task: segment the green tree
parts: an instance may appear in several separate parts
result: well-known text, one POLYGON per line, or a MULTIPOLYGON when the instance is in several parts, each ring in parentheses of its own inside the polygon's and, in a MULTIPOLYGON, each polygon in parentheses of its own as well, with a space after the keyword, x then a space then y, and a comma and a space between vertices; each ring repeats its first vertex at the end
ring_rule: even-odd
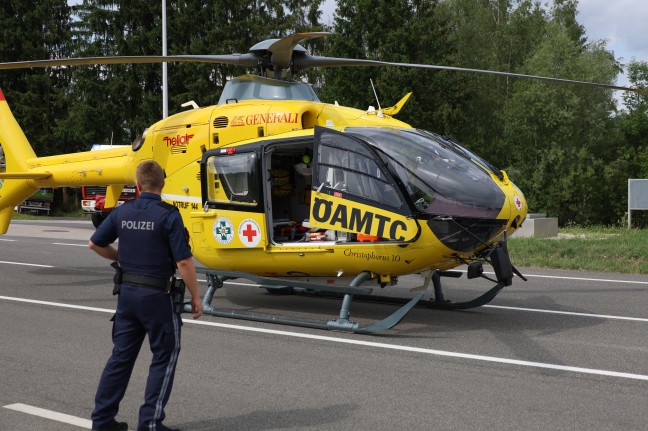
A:
MULTIPOLYGON (((72 90, 78 98, 66 122, 68 130, 76 132, 67 138, 76 142, 78 147, 86 150, 94 143, 128 144, 153 122, 161 117, 161 66, 153 64, 121 64, 111 65, 78 66, 73 69, 74 80, 72 90)), ((136 4, 121 0, 85 0, 78 8, 78 20, 74 22, 75 38, 75 56, 82 57, 124 55, 161 55, 161 4, 157 2, 141 2, 136 4)))
MULTIPOLYGON (((539 4, 526 0, 514 2, 508 0, 486 1, 458 0, 445 0, 443 7, 451 30, 446 38, 453 49, 450 65, 461 67, 504 72, 518 72, 544 37, 547 18, 545 11, 539 4)), ((446 125, 448 130, 467 146, 500 167, 505 164, 508 150, 502 138, 505 120, 502 116, 502 109, 511 95, 516 79, 483 74, 461 73, 457 110, 462 114, 446 125)))
MULTIPOLYGON (((510 175, 525 192, 532 210, 558 216, 561 223, 608 223, 616 217, 610 210, 608 191, 610 184, 602 180, 607 165, 616 158, 611 114, 616 110, 610 90, 587 88, 570 84, 560 84, 521 80, 514 85, 514 93, 504 107, 504 140, 510 143, 506 165, 510 175)), ((611 84, 619 72, 619 65, 603 43, 592 43, 585 45, 574 39, 571 29, 562 25, 562 18, 548 24, 546 37, 525 64, 522 71, 532 74, 611 84)))
MULTIPOLYGON (((452 49, 447 42, 447 24, 439 13, 437 1, 392 1, 344 0, 338 2, 338 8, 334 17, 333 34, 323 54, 335 57, 366 59, 394 62, 429 64, 449 64, 446 60, 452 49)), ((322 100, 331 103, 336 101, 343 105, 364 109, 370 106, 378 107, 371 83, 373 81, 381 106, 386 107, 392 105, 409 92, 413 92, 413 96, 397 118, 419 127, 444 132, 448 119, 458 115, 454 101, 456 93, 455 87, 459 85, 456 74, 420 69, 392 67, 359 67, 328 68, 323 71, 325 84, 321 96, 322 100)))
MULTIPOLYGON (((617 144, 613 147, 617 150, 616 160, 606 165, 605 180, 613 188, 609 194, 615 198, 609 204, 614 207, 614 212, 620 222, 627 209, 627 179, 632 178, 648 178, 648 97, 646 93, 626 92, 622 96, 625 109, 613 119, 615 127, 617 144)), ((648 89, 648 62, 632 60, 628 65, 627 74, 631 85, 638 88, 648 89)), ((636 218, 633 214, 633 225, 646 225, 648 221, 644 213, 637 213, 636 218)))
MULTIPOLYGON (((636 150, 642 153, 648 150, 648 95, 645 93, 627 92, 622 95, 626 110, 620 118, 625 139, 627 146, 636 150)), ((638 88, 648 89, 648 62, 642 61, 632 61, 628 66, 628 78, 632 85, 638 88)), ((648 164, 642 164, 641 168, 639 173, 644 177, 648 177, 648 164)))
MULTIPOLYGON (((593 182, 603 174, 614 175, 610 165, 615 159, 618 135, 613 134, 611 116, 615 110, 610 91, 577 88, 496 76, 457 72, 427 72, 415 69, 374 68, 348 68, 326 70, 324 99, 362 108, 375 104, 369 80, 374 79, 379 95, 399 99, 393 90, 414 91, 414 99, 399 117, 414 125, 456 136, 467 146, 496 164, 510 169, 529 190, 530 200, 538 209, 561 214, 561 220, 609 220, 615 215, 605 208, 606 197, 593 182), (557 176, 564 180, 551 183, 550 179, 557 176), (567 179, 576 184, 565 188, 567 179)), ((334 34, 326 54, 334 56, 412 63, 435 64, 496 71, 534 74, 611 83, 619 72, 619 65, 601 43, 588 43, 583 28, 576 19, 577 1, 558 0, 547 8, 531 0, 509 1, 446 0, 437 2, 370 2, 362 0, 340 0, 334 22, 334 34)))
MULTIPOLYGON (((207 2, 195 0, 167 0, 167 39, 169 55, 243 53, 259 41, 300 31, 320 30, 318 7, 323 0, 275 0, 268 2, 250 1, 213 0, 207 2)), ((162 66, 158 64, 125 64, 105 66, 83 66, 75 69, 74 91, 81 97, 68 121, 69 130, 78 130, 81 125, 88 125, 71 138, 88 145, 92 143, 129 143, 147 127, 162 117, 162 66)), ((161 2, 134 3, 121 0, 84 0, 78 11, 79 20, 75 24, 76 56, 147 55, 161 55, 161 2)), ((168 63, 169 114, 182 111, 181 104, 192 99, 200 105, 216 104, 227 78, 248 72, 244 68, 204 63, 168 63)))
MULTIPOLYGON (((169 55, 196 54, 219 54, 246 53, 255 44, 266 39, 277 38, 297 32, 312 31, 321 31, 322 27, 318 22, 320 17, 319 7, 323 0, 276 0, 265 2, 251 0, 241 1, 232 1, 214 0, 207 2, 195 0, 169 1, 169 33, 169 55)), ((191 63, 175 63, 169 65, 169 74, 170 112, 178 112, 181 104, 193 99, 200 105, 216 104, 228 78, 249 72, 245 68, 223 65, 191 63)))
MULTIPOLYGON (((60 130, 57 126, 59 120, 66 116, 71 97, 68 89, 69 81, 69 72, 64 69, 51 69, 26 69, 0 72, 0 83, 11 106, 14 114, 38 155, 47 155, 55 153, 66 147, 60 140, 60 130)), ((13 61, 51 59, 69 56, 70 24, 70 9, 65 0, 17 1, 4 1, 0 7, 0 58, 5 62, 13 61)))

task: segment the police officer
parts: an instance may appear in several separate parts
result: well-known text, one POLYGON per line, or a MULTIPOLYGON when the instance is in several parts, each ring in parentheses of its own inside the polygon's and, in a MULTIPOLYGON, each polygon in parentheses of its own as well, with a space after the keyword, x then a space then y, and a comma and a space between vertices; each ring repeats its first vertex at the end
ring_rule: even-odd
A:
POLYGON ((162 202, 161 197, 165 174, 160 165, 153 160, 141 162, 136 171, 137 186, 140 192, 138 199, 129 201, 114 209, 90 239, 89 247, 104 258, 120 263, 121 279, 116 281, 116 288, 119 292, 116 314, 113 318, 113 350, 101 377, 95 399, 95 407, 92 413, 92 430, 128 430, 128 424, 114 420, 145 336, 147 334, 153 356, 146 387, 145 400, 139 411, 139 431, 151 431, 170 430, 161 423, 165 417, 164 408, 170 396, 180 347, 181 317, 174 312, 173 298, 168 294, 169 281, 177 268, 191 295, 191 306, 194 320, 202 316, 203 308, 199 294, 195 269, 185 229, 178 210, 173 206, 162 202), (118 249, 111 245, 118 237, 119 241, 118 249))

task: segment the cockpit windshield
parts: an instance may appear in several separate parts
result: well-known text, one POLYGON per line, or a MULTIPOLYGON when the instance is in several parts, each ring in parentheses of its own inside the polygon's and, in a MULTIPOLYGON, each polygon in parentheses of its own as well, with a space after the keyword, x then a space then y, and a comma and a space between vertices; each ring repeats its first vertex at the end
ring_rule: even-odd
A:
POLYGON ((228 81, 219 100, 219 104, 235 103, 244 100, 301 100, 319 102, 319 99, 309 84, 295 81, 285 81, 251 75, 244 75, 228 81))
POLYGON ((410 129, 358 128, 347 128, 345 132, 357 135, 372 145, 380 152, 386 155, 385 160, 403 183, 415 207, 419 212, 434 215, 480 218, 495 218, 500 212, 505 201, 505 197, 488 172, 496 175, 499 171, 481 160, 455 142, 429 132, 410 129))

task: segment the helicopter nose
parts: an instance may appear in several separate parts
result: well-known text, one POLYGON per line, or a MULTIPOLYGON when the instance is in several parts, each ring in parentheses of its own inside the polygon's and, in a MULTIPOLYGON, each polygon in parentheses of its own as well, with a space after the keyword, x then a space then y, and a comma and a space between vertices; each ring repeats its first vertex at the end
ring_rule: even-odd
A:
POLYGON ((527 211, 527 203, 522 191, 505 177, 503 180, 493 180, 492 184, 498 191, 502 198, 500 209, 489 214, 480 214, 480 217, 473 217, 478 212, 470 213, 468 217, 454 216, 450 218, 436 217, 427 221, 428 226, 441 242, 451 249, 460 252, 465 252, 473 250, 481 244, 488 243, 499 237, 505 230, 509 236, 519 228, 526 217, 527 211))
POLYGON ((511 182, 510 185, 510 189, 507 194, 510 202, 510 213, 509 218, 508 233, 511 234, 523 224, 521 223, 525 220, 528 210, 528 205, 525 196, 517 186, 511 182))

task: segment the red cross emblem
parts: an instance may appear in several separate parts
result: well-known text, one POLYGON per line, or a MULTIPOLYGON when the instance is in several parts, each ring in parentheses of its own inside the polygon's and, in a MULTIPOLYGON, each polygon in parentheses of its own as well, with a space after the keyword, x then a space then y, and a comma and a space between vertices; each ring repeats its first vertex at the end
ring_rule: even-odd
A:
POLYGON ((252 242, 254 238, 257 234, 257 231, 252 228, 251 224, 247 224, 245 229, 242 233, 247 239, 248 242, 252 242))
POLYGON ((514 203, 517 209, 520 210, 522 207, 522 203, 521 199, 517 196, 514 196, 514 203))
POLYGON ((246 219, 241 222, 238 228, 238 233, 240 241, 247 247, 256 247, 261 241, 261 230, 258 223, 252 219, 246 219))

